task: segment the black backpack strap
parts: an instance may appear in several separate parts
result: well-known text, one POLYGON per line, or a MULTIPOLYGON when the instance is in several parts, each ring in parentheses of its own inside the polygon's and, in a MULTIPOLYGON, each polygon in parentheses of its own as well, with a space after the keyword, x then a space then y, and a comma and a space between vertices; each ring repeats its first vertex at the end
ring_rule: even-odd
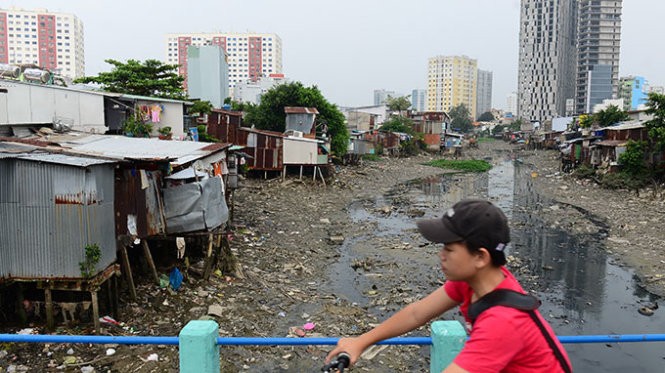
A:
POLYGON ((497 289, 487 294, 469 306, 468 313, 469 318, 474 322, 480 315, 484 311, 494 306, 505 306, 525 311, 529 311, 537 309, 541 303, 536 297, 507 289, 497 289))
POLYGON ((551 335, 546 329, 540 319, 534 311, 532 310, 527 312, 538 327, 545 338, 548 344, 552 350, 555 356, 559 362, 562 368, 565 373, 572 373, 572 368, 565 359, 561 351, 554 341, 551 335))
POLYGON ((494 306, 504 306, 513 308, 527 312, 534 322, 538 327, 565 373, 572 373, 572 369, 565 359, 562 353, 545 327, 535 312, 535 311, 541 304, 540 300, 531 295, 519 293, 519 292, 507 289, 497 289, 487 294, 469 306, 468 312, 468 316, 473 323, 480 315, 484 311, 494 306))

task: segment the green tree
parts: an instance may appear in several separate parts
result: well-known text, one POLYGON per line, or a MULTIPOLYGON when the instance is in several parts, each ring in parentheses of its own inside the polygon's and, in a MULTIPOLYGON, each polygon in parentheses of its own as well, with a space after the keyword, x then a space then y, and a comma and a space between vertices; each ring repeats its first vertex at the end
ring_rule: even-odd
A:
POLYGON ((406 111, 411 105, 409 98, 411 96, 406 96, 396 97, 388 96, 385 101, 387 106, 389 110, 394 111, 398 111, 399 115, 402 116, 402 111, 406 111))
POLYGON ((494 121, 495 119, 494 115, 489 111, 482 113, 478 118, 479 121, 494 121))
POLYGON ((665 95, 651 92, 648 96, 648 99, 646 104, 647 108, 646 113, 653 116, 654 118, 644 123, 649 131, 649 135, 657 150, 665 148, 665 95))
POLYGON ((397 132, 406 133, 410 135, 414 135, 415 133, 413 127, 413 121, 409 118, 398 116, 392 116, 382 124, 381 129, 382 131, 391 132, 397 132))
POLYGON ((334 154, 340 157, 347 153, 349 134, 345 124, 344 116, 335 105, 328 102, 316 86, 306 87, 300 82, 281 84, 267 91, 262 97, 259 105, 246 107, 246 115, 243 121, 260 129, 271 130, 281 132, 285 131, 285 118, 284 107, 289 106, 315 107, 318 111, 317 120, 317 131, 325 125, 331 140, 331 149, 334 154))
POLYGON ((196 100, 198 101, 194 101, 193 106, 189 107, 188 112, 191 114, 198 114, 200 115, 209 114, 212 112, 213 106, 209 101, 205 100, 196 100))
POLYGON ((624 172, 631 177, 645 179, 647 169, 644 161, 645 159, 646 142, 629 140, 626 146, 626 151, 621 154, 618 160, 622 167, 622 172, 624 172))
POLYGON ((173 65, 165 64, 157 60, 149 59, 143 62, 136 60, 130 59, 125 63, 112 59, 107 59, 105 62, 114 66, 110 72, 102 72, 95 76, 87 76, 75 80, 74 83, 93 83, 101 85, 102 90, 112 92, 173 99, 184 99, 187 97, 182 85, 185 78, 178 75, 177 72, 178 65, 173 65))
POLYGON ((605 127, 630 119, 628 113, 620 109, 617 106, 611 105, 605 109, 598 112, 593 115, 593 121, 601 127, 605 127))
POLYGON ((451 119, 451 128, 459 131, 465 133, 470 131, 472 127, 472 123, 470 113, 467 107, 463 104, 458 104, 460 105, 454 107, 450 110, 449 115, 451 119))
POLYGON ((494 135, 501 134, 503 131, 505 127, 504 125, 495 125, 492 129, 492 135, 494 135))
POLYGON ((524 122, 524 121, 521 117, 513 122, 508 126, 509 131, 514 132, 520 131, 521 127, 524 122))
POLYGON ((252 110, 249 108, 255 105, 253 103, 245 102, 239 102, 234 100, 230 97, 228 97, 224 99, 224 104, 230 105, 232 111, 247 111, 252 110))

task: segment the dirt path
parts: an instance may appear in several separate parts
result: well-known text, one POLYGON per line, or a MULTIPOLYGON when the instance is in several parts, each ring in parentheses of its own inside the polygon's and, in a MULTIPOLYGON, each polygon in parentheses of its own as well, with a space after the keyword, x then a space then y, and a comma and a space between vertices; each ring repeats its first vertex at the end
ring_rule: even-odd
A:
MULTIPOLYGON (((213 318, 219 323, 221 336, 281 337, 298 335, 303 324, 311 322, 317 326, 307 336, 337 336, 358 334, 380 321, 378 315, 361 306, 348 302, 341 295, 326 293, 323 280, 327 271, 340 260, 339 243, 356 235, 348 211, 349 203, 383 194, 401 182, 441 173, 442 170, 423 165, 431 156, 421 156, 405 159, 383 159, 362 166, 340 168, 326 188, 311 181, 247 180, 236 196, 236 233, 231 245, 239 264, 238 276, 213 276, 210 282, 192 280, 176 293, 157 288, 147 281, 138 289, 140 300, 122 305, 123 321, 139 335, 176 335, 190 319, 213 318), (211 305, 214 309, 216 316, 208 316, 211 305)), ((665 203, 646 194, 638 197, 634 193, 609 191, 558 173, 556 155, 553 151, 521 152, 501 140, 489 143, 480 143, 480 148, 466 153, 464 157, 489 158, 497 150, 514 152, 523 162, 532 164, 536 173, 534 183, 540 192, 558 202, 551 206, 540 206, 540 212, 549 221, 572 230, 584 228, 588 222, 570 205, 577 206, 606 219, 610 227, 608 246, 618 261, 635 268, 649 290, 660 295, 665 294, 665 251, 660 248, 665 232, 659 225, 665 218, 665 203)), ((177 348, 161 346, 112 346, 17 345, 0 347, 8 352, 5 357, 0 356, 0 368, 25 366, 34 371, 63 371, 58 368, 69 355, 101 372, 178 372, 177 348), (148 361, 147 357, 154 353, 158 354, 158 361, 148 361), (106 357, 106 350, 115 348, 116 354, 106 357)), ((318 371, 328 347, 222 347, 222 372, 274 372, 318 371)), ((426 347, 392 347, 380 354, 359 364, 359 371, 425 371, 420 363, 428 356, 426 347)), ((401 288, 396 285, 404 282, 403 274, 382 278, 386 285, 396 288, 389 294, 392 303, 412 301, 420 292, 419 287, 401 288)), ((59 333, 85 334, 89 328, 60 328, 59 333)), ((129 330, 109 329, 107 334, 128 335, 129 330)), ((69 367, 64 371, 81 372, 81 367, 69 367)), ((433 281, 423 286, 429 288, 438 285, 433 281)), ((372 301, 375 306, 381 303, 380 297, 372 301)), ((416 334, 428 334, 427 328, 416 334)), ((386 314, 395 310, 385 309, 386 314)))

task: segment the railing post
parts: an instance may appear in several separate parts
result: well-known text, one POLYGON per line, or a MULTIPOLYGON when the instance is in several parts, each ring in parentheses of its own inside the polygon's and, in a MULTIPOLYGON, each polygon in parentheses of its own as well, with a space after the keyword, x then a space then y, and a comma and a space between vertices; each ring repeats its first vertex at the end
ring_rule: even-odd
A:
POLYGON ((181 373, 220 373, 220 355, 219 348, 216 343, 216 339, 219 335, 219 326, 215 321, 209 320, 192 320, 182 329, 179 335, 179 364, 181 373))
POLYGON ((432 345, 430 355, 430 373, 440 373, 452 362, 462 349, 467 338, 466 331, 460 322, 456 321, 436 321, 431 324, 431 329, 432 345))

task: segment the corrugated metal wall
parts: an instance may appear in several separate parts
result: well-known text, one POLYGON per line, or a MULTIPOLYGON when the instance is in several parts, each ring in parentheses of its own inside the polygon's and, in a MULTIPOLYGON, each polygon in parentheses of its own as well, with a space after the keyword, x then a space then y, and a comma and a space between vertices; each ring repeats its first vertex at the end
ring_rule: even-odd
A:
POLYGON ((82 277, 79 265, 85 258, 85 245, 95 243, 100 246, 102 257, 96 268, 99 272, 116 260, 116 248, 113 209, 113 164, 92 165, 87 168, 15 159, 2 159, 0 163, 0 214, 2 220, 0 227, 0 278, 73 278, 82 277))

